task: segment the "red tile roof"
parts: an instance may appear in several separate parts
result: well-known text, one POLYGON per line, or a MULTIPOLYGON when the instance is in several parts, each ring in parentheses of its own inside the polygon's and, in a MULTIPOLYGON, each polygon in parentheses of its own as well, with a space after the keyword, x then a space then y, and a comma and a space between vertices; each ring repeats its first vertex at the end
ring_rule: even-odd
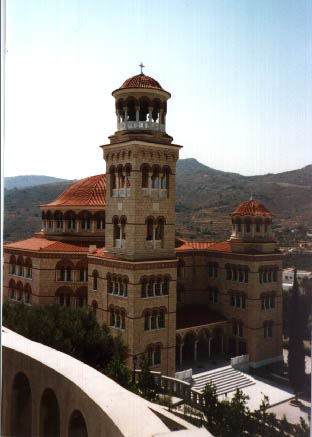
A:
POLYGON ((183 240, 179 239, 184 243, 180 246, 175 248, 175 252, 186 251, 203 250, 216 251, 227 252, 231 252, 230 242, 200 242, 183 240))
POLYGON ((183 244, 178 247, 175 248, 175 251, 192 250, 205 250, 209 248, 211 246, 215 244, 215 242, 201 242, 184 240, 180 239, 180 241, 183 241, 183 244))
POLYGON ((96 251, 93 253, 89 253, 89 256, 99 257, 112 259, 121 260, 121 259, 116 256, 107 253, 105 247, 101 247, 103 248, 96 248, 96 251))
POLYGON ((176 329, 181 329, 199 326, 219 322, 226 321, 227 319, 221 315, 211 311, 209 308, 197 307, 189 307, 183 308, 177 310, 176 317, 176 329))
POLYGON ((75 183, 66 190, 55 200, 47 204, 41 205, 42 206, 50 207, 65 206, 90 206, 105 207, 106 203, 106 174, 99 174, 101 175, 92 176, 81 180, 75 183))
POLYGON ((260 215, 261 216, 272 216, 273 214, 267 210, 264 206, 264 205, 257 201, 253 200, 249 200, 240 204, 230 215, 230 216, 239 215, 243 216, 247 215, 254 216, 260 215))
POLYGON ((8 248, 25 250, 47 252, 53 251, 56 252, 89 252, 89 247, 83 247, 58 241, 53 241, 42 238, 38 238, 34 237, 36 238, 32 238, 4 245, 4 248, 8 248))
POLYGON ((154 79, 150 77, 145 75, 143 73, 138 75, 137 75, 130 78, 125 81, 120 88, 120 89, 131 88, 147 88, 163 90, 163 89, 159 83, 154 79))

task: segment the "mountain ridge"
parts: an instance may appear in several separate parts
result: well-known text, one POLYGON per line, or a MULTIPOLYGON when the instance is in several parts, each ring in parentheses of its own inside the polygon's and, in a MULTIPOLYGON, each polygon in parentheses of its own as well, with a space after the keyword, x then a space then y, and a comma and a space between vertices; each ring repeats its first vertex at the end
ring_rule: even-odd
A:
MULTIPOLYGON (((193 239, 223 240, 228 238, 230 234, 230 221, 229 214, 243 201, 249 200, 251 193, 254 199, 263 203, 274 215, 274 228, 279 229, 285 229, 303 225, 312 229, 312 165, 308 165, 300 169, 281 173, 253 176, 243 176, 237 173, 225 172, 213 169, 199 162, 193 158, 188 158, 179 161, 177 165, 176 178, 176 213, 177 235, 193 239)), ((40 230, 42 226, 38 205, 50 202, 55 199, 75 181, 67 180, 59 183, 53 183, 26 188, 5 191, 4 232, 4 241, 11 241, 31 237, 33 233, 40 230)))

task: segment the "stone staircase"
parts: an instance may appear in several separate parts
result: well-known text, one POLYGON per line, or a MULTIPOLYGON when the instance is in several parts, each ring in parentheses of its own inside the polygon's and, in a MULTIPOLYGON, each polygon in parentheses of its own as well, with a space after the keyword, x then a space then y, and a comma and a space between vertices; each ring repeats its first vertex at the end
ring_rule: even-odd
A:
POLYGON ((212 382, 216 386, 217 396, 234 391, 238 388, 241 389, 255 384, 252 378, 248 375, 237 370, 230 366, 225 366, 218 370, 214 370, 203 373, 197 376, 193 374, 192 387, 202 393, 204 390, 205 386, 208 382, 212 382))

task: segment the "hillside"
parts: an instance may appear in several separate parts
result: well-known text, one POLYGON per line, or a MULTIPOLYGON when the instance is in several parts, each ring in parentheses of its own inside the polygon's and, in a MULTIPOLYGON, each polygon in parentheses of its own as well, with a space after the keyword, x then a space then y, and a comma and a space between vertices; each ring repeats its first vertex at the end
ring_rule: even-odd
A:
POLYGON ((48 176, 34 175, 21 175, 23 176, 5 177, 4 180, 4 189, 9 190, 15 188, 21 189, 23 188, 41 185, 45 184, 65 182, 68 180, 48 176))
MULTIPOLYGON (((230 234, 230 221, 229 214, 240 203, 249 199, 252 192, 253 198, 262 202, 274 215, 274 227, 282 243, 283 235, 293 228, 299 227, 312 229, 312 165, 307 166, 302 169, 282 173, 248 177, 235 173, 229 173, 213 169, 200 163, 194 159, 179 160, 177 167, 176 200, 177 224, 177 233, 188 238, 215 240, 226 239, 230 234)), ((52 201, 74 181, 66 181, 61 183, 45 185, 21 189, 15 189, 5 192, 4 241, 12 241, 29 237, 36 231, 41 229, 40 211, 38 205, 52 201)))
POLYGON ((263 203, 274 215, 274 227, 291 228, 301 225, 312 228, 312 166, 310 165, 298 170, 283 173, 249 177, 234 173, 221 172, 207 167, 193 159, 187 159, 178 161, 177 172, 177 188, 176 199, 177 221, 177 230, 186 237, 212 239, 228 238, 230 230, 229 214, 238 204, 249 199, 252 193, 253 198, 263 203))

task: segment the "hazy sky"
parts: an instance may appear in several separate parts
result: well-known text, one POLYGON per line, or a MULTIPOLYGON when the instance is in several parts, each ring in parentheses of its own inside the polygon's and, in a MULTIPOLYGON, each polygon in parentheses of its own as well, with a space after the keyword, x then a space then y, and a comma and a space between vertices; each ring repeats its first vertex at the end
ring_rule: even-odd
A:
POLYGON ((105 172, 105 165, 99 145, 108 143, 107 137, 117 129, 112 92, 128 78, 140 72, 138 65, 142 60, 146 66, 144 73, 155 78, 172 96, 168 103, 167 132, 174 137, 174 143, 183 145, 180 158, 193 157, 213 168, 249 175, 284 171, 302 167, 312 162, 312 2, 308 0, 127 0, 8 0, 7 6, 6 111, 5 175, 42 174, 73 179, 105 172))

